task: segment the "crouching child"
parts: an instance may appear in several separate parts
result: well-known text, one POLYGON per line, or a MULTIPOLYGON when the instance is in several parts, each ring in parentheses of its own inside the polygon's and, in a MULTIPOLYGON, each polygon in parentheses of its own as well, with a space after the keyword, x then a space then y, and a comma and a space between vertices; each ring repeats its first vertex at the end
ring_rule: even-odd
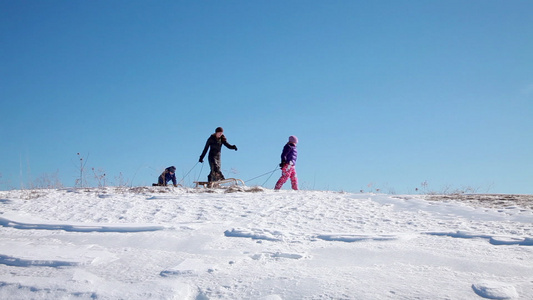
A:
POLYGON ((167 185, 171 180, 172 182, 174 187, 177 187, 177 182, 175 174, 176 168, 173 166, 166 168, 160 176, 159 175, 158 182, 157 186, 167 186, 167 185))

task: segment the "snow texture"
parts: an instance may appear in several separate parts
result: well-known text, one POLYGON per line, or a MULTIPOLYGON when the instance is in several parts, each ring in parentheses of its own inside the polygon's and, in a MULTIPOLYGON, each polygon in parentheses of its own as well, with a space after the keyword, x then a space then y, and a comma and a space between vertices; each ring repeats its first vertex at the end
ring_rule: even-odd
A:
POLYGON ((533 299, 533 211, 528 201, 493 205, 498 198, 473 202, 447 196, 439 200, 438 196, 395 196, 375 194, 357 194, 317 191, 276 191, 256 188, 198 189, 156 187, 152 188, 120 188, 0 191, 0 299, 256 299, 269 300, 292 299, 533 299))
POLYGON ((483 281, 472 285, 472 287, 476 293, 480 296, 484 298, 491 299, 514 299, 519 297, 514 286, 498 282, 483 281))

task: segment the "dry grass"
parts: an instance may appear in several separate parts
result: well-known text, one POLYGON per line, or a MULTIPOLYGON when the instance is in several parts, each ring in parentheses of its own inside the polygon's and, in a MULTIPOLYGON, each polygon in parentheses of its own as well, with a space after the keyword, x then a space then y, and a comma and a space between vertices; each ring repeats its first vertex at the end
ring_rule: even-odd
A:
POLYGON ((517 206, 522 208, 529 209, 533 209, 533 195, 524 195, 502 194, 453 194, 451 195, 429 195, 425 196, 425 199, 433 201, 440 201, 453 200, 462 202, 466 202, 473 206, 479 207, 502 208, 517 206))

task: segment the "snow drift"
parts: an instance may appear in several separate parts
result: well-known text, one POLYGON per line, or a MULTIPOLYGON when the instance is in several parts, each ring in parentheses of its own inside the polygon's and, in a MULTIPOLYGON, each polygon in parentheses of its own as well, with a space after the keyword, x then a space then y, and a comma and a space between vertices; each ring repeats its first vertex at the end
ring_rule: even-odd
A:
POLYGON ((533 295, 533 210, 520 205, 479 206, 449 198, 444 201, 427 200, 420 196, 398 196, 311 191, 275 191, 258 188, 216 189, 156 188, 124 188, 0 191, 0 299, 356 299, 525 299, 533 295))

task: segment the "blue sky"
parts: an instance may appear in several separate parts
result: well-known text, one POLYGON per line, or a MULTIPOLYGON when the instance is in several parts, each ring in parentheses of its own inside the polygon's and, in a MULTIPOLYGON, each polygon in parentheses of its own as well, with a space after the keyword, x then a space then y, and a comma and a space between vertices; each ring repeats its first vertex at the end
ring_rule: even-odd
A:
POLYGON ((469 187, 478 192, 533 194, 533 2, 529 1, 80 1, 0 1, 0 157, 0 189, 28 187, 42 179, 58 178, 64 186, 73 186, 80 176, 79 156, 85 159, 85 179, 88 185, 98 185, 92 168, 107 177, 107 184, 151 185, 164 168, 175 164, 179 180, 192 169, 185 183, 207 176, 209 165, 196 164, 208 136, 221 125, 230 143, 238 145, 238 152, 223 148, 222 165, 226 177, 246 179, 248 184, 272 188, 280 172, 247 181, 277 168, 281 151, 290 134, 299 137, 298 177, 302 189, 358 191, 376 189, 396 193, 413 193, 426 181, 426 190, 439 192, 469 187))

